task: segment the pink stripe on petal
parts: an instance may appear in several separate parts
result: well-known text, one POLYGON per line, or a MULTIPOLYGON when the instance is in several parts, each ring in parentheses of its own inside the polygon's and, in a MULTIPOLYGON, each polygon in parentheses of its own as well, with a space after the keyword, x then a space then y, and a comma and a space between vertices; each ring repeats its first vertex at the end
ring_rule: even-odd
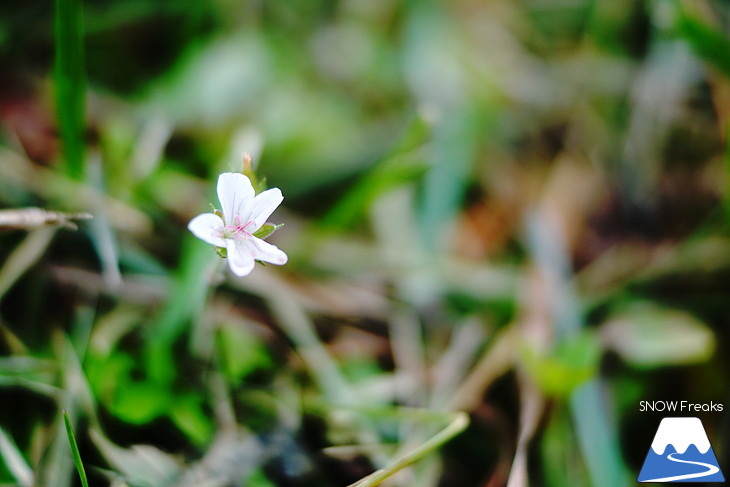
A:
POLYGON ((240 173, 223 173, 218 177, 217 192, 226 224, 231 225, 236 225, 236 216, 248 213, 255 193, 251 183, 248 177, 240 173))

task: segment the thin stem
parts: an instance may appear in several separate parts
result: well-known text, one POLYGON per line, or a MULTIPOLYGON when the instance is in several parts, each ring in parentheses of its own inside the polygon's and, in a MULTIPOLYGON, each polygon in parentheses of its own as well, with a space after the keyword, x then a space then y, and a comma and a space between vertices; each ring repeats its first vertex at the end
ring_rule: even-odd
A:
POLYGON ((72 452, 74 462, 80 477, 83 487, 89 487, 84 467, 81 459, 80 454, 68 413, 64 410, 63 414, 65 426, 69 441, 72 452))
POLYGON ((397 472, 410 465, 418 461, 429 453, 437 449, 463 431, 469 425, 469 419, 467 414, 463 412, 458 412, 454 414, 453 420, 447 426, 421 445, 386 468, 376 471, 364 478, 348 486, 349 487, 373 487, 379 485, 397 472))

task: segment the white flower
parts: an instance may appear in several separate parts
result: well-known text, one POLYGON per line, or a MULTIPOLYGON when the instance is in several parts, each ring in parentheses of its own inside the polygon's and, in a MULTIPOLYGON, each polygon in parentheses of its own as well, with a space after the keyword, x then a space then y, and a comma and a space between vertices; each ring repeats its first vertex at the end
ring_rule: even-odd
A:
POLYGON ((212 245, 226 249, 228 262, 233 273, 239 276, 249 275, 257 260, 280 265, 285 264, 288 259, 284 252, 254 235, 284 199, 279 188, 273 188, 256 195, 249 178, 240 173, 223 173, 218 177, 217 192, 222 209, 222 215, 214 213, 206 213, 197 216, 190 221, 188 228, 195 236, 212 245))

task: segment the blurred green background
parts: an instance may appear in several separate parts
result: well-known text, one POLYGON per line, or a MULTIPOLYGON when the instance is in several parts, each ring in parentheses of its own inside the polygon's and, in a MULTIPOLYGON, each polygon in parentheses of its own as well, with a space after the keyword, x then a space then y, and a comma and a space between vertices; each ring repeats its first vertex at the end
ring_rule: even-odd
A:
MULTIPOLYGON (((0 228, 0 485, 79 486, 61 414, 69 411, 91 486, 346 486, 425 443, 462 410, 472 421, 463 433, 383 484, 408 486, 613 486, 633 484, 663 413, 640 412, 640 401, 669 400, 728 404, 730 259, 727 136, 730 113, 730 7, 722 0, 509 1, 203 0, 196 1, 30 0, 0 3, 0 210, 39 207, 52 211, 92 213, 78 228, 0 228), (287 266, 258 266, 246 279, 219 272, 222 260, 186 230, 188 220, 218 204, 214 190, 218 173, 241 170, 242 153, 251 153, 259 175, 286 198, 271 220, 286 225, 269 239, 290 256, 287 266)), ((730 468, 730 426, 725 413, 699 412, 722 467, 730 468)))

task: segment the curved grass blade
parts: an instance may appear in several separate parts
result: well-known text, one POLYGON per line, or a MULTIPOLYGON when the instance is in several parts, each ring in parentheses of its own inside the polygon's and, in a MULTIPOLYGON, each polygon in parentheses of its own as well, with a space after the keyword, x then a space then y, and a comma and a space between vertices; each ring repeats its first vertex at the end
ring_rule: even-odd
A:
POLYGON ((81 458, 73 430, 68 413, 65 410, 63 413, 65 426, 70 444, 75 465, 80 477, 81 481, 83 487, 89 487, 83 464, 81 458))
POLYGON ((4 462, 6 467, 21 487, 33 487, 35 479, 33 472, 15 443, 5 432, 0 426, 0 457, 4 462))
POLYGON ((402 469, 415 463, 428 454, 436 450, 463 431, 469 425, 469 418, 467 414, 462 412, 456 412, 451 415, 451 422, 444 428, 418 447, 385 468, 374 472, 371 474, 348 486, 349 487, 374 487, 380 485, 386 480, 402 469))

